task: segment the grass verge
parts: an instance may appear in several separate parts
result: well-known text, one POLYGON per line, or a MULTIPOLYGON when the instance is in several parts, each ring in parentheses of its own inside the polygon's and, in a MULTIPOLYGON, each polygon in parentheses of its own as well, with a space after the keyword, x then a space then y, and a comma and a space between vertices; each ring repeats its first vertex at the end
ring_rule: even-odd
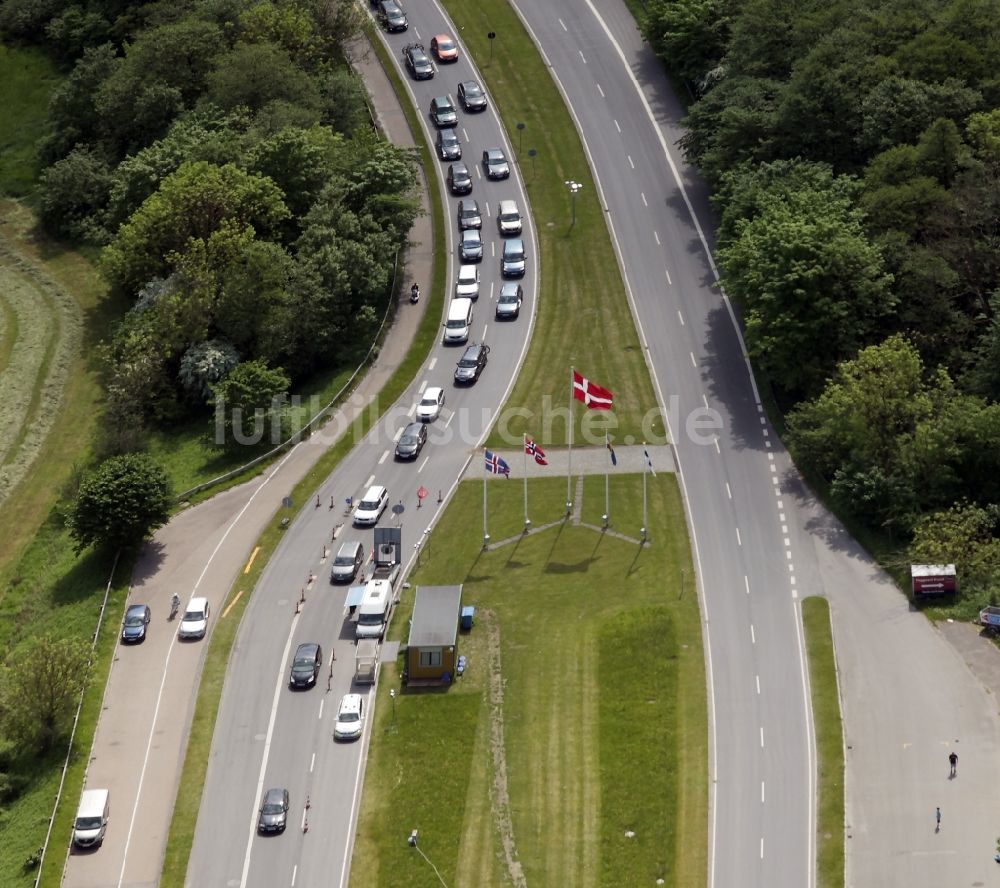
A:
POLYGON ((38 141, 48 130, 48 104, 50 95, 62 78, 52 60, 40 49, 29 47, 13 47, 0 44, 0 82, 4 83, 4 100, 0 105, 0 195, 7 197, 26 197, 34 191, 40 169, 36 146, 38 141))
POLYGON ((844 754, 839 692, 828 601, 820 597, 808 597, 801 602, 809 670, 817 754, 817 888, 843 888, 845 881, 844 812, 844 754))
MULTIPOLYGON (((184 882, 200 805, 201 795, 227 664, 240 622, 250 596, 243 593, 225 618, 218 621, 212 635, 200 685, 182 773, 189 778, 181 782, 169 831, 160 888, 182 888, 184 882)), ((435 253, 432 284, 427 293, 428 305, 419 329, 407 356, 380 391, 378 403, 388 409, 406 389, 437 340, 445 285, 445 263, 443 259, 443 212, 438 202, 431 200, 431 215, 435 253)), ((379 417, 363 410, 356 422, 297 485, 290 494, 293 501, 312 509, 310 495, 379 417)), ((292 509, 280 508, 256 543, 260 550, 249 573, 237 577, 226 599, 231 602, 237 594, 254 589, 262 571, 276 548, 284 531, 281 525, 282 518, 292 519, 295 513, 292 509)), ((431 193, 437 194, 436 172, 413 109, 404 101, 404 112, 417 144, 420 162, 427 174, 431 193)), ((395 72, 376 43, 376 48, 398 95, 406 95, 395 72)))
MULTIPOLYGON (((518 438, 524 430, 538 436, 541 443, 566 443, 566 420, 553 418, 553 410, 564 410, 569 396, 571 364, 615 394, 614 416, 605 415, 613 437, 654 440, 666 436, 659 416, 649 428, 643 428, 643 415, 657 404, 608 232, 603 211, 575 125, 548 70, 511 6, 502 0, 447 0, 444 4, 477 62, 509 136, 523 176, 537 230, 540 272, 535 332, 507 406, 525 407, 534 416, 512 418, 504 435, 495 429, 489 441, 497 446, 518 438), (575 225, 567 179, 584 185, 575 200, 575 225), (487 32, 499 33, 491 49, 487 32), (529 159, 528 149, 536 149, 537 155, 529 159)), ((577 441, 586 410, 574 410, 577 441)), ((603 442, 603 425, 596 435, 603 442)))
MULTIPOLYGON (((698 602, 690 584, 685 595, 674 578, 692 570, 682 504, 674 477, 663 475, 650 481, 650 525, 658 529, 655 540, 645 547, 567 523, 522 537, 522 485, 499 480, 489 482, 489 532, 494 540, 515 539, 488 552, 481 551, 481 483, 463 482, 422 553, 413 583, 464 583, 463 602, 477 606, 476 628, 458 641, 470 669, 444 694, 402 688, 392 705, 386 688, 398 685, 398 664, 386 664, 377 702, 351 881, 357 886, 439 885, 433 871, 405 842, 411 828, 420 829, 420 846, 450 885, 519 885, 518 867, 526 884, 591 886, 633 884, 704 885, 707 869, 707 714, 698 602)), ((536 527, 563 515, 563 479, 543 479, 529 482, 530 512, 536 527)), ((641 501, 641 475, 612 478, 612 502, 641 501)), ((404 641, 413 599, 405 594, 390 634, 404 641)), ((584 487, 584 500, 603 496, 603 478, 584 487)))

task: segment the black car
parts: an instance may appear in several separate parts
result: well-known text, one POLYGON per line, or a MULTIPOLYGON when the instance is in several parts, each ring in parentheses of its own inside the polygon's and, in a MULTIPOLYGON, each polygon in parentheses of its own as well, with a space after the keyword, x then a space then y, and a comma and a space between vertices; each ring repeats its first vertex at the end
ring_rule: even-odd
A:
POLYGON ((466 112, 485 111, 488 105, 486 95, 484 91, 478 82, 474 80, 460 82, 457 89, 458 99, 466 112))
POLYGON ((489 149, 483 151, 482 161, 484 169, 488 179, 497 180, 509 178, 510 173, 509 165, 504 153, 501 149, 489 149))
POLYGON ((460 232, 459 254, 462 262, 478 262, 482 260, 483 256, 483 243, 480 231, 476 229, 467 229, 460 232))
POLYGON ((454 379, 456 383, 473 383, 477 381, 488 360, 489 346, 485 344, 472 344, 467 347, 454 372, 454 379))
POLYGON ((308 687, 315 684, 318 673, 322 665, 322 650, 320 645, 316 643, 303 643, 298 646, 292 661, 289 683, 292 687, 308 687))
POLYGON ((262 833, 268 833, 283 832, 286 826, 289 806, 289 795, 287 789, 279 788, 273 788, 266 791, 263 797, 259 811, 258 830, 262 833))
POLYGON ((143 604, 135 604, 129 606, 124 617, 121 635, 121 640, 126 643, 136 643, 144 641, 151 614, 150 608, 143 604))
POLYGON ((376 16, 378 20, 387 32, 398 32, 407 30, 408 26, 407 18, 401 7, 393 0, 380 0, 377 7, 376 16))
POLYGON ((416 459, 427 439, 427 426, 421 422, 412 422, 405 427, 396 445, 395 452, 396 459, 416 459))
POLYGON ((436 139, 436 148, 438 155, 441 160, 459 160, 462 156, 462 149, 460 140, 454 128, 447 128, 439 130, 436 139))
POLYGON ((470 173, 465 163, 455 163, 449 165, 447 177, 448 187, 452 193, 458 195, 467 194, 471 192, 473 188, 473 181, 470 173))
POLYGON ((482 229, 482 219, 478 204, 474 199, 466 199, 458 202, 457 216, 458 226, 460 231, 468 229, 482 229))
POLYGON ((521 285, 516 283, 504 283, 500 291, 496 305, 495 316, 497 320, 506 319, 514 319, 518 317, 523 298, 523 291, 521 285))
POLYGON ((430 107, 430 117, 433 123, 439 127, 453 127, 457 122, 457 112, 454 104, 450 96, 440 96, 432 99, 430 107))
POLYGON ((434 78, 434 67, 422 44, 412 43, 404 47, 402 54, 406 65, 414 79, 419 80, 434 78))

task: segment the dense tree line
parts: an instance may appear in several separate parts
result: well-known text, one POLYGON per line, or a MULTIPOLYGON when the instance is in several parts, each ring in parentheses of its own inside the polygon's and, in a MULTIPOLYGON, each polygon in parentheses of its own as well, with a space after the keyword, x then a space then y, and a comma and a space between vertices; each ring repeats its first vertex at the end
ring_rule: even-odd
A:
POLYGON ((711 184, 719 217, 719 255, 725 286, 741 307, 748 349, 788 415, 789 441, 803 467, 828 481, 832 496, 863 521, 912 543, 912 556, 965 562, 969 592, 1000 594, 1000 572, 984 570, 972 553, 1000 547, 1000 88, 1000 0, 803 0, 648 0, 644 33, 674 75, 688 85, 692 98, 681 148, 711 184))
POLYGON ((364 12, 351 0, 159 0, 145 4, 113 0, 2 0, 0 26, 4 39, 40 43, 67 65, 67 76, 50 101, 51 131, 39 149, 46 165, 38 193, 44 227, 60 237, 102 245, 102 268, 114 287, 133 301, 107 342, 109 409, 107 449, 114 454, 141 447, 143 427, 208 410, 212 400, 238 387, 246 410, 269 409, 242 386, 224 386, 228 374, 267 376, 268 384, 255 389, 258 399, 272 396, 275 378, 288 385, 312 372, 354 359, 376 331, 394 272, 394 260, 416 214, 414 158, 375 137, 362 88, 345 63, 343 43, 361 29, 364 12))

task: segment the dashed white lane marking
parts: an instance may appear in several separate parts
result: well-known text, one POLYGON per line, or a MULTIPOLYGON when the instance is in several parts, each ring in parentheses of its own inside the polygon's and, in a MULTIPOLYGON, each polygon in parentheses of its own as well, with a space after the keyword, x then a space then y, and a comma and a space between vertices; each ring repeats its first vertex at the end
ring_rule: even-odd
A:
POLYGON ((371 486, 371 485, 374 480, 375 476, 376 475, 372 474, 365 483, 364 488, 366 489, 371 486))
POLYGON ((790 550, 788 551, 786 551, 786 558, 787 560, 791 560, 792 556, 792 554, 790 550))
POLYGON ((322 718, 323 710, 325 702, 325 699, 321 699, 319 709, 319 713, 318 717, 321 721, 322 718))
POLYGON ((672 286, 672 281, 668 269, 665 269, 666 278, 667 278, 668 285, 672 286))
POLYGON ((761 748, 764 748, 764 730, 762 726, 760 728, 760 744, 761 748))
POLYGON ((737 526, 736 531, 737 542, 739 546, 742 546, 742 542, 741 535, 739 528, 737 526))
POLYGON ((760 859, 762 860, 764 856, 764 841, 763 837, 761 837, 760 844, 760 859))
POLYGON ((635 170, 635 165, 630 155, 627 155, 627 159, 631 168, 631 169, 635 170))
POLYGON ((586 59, 582 51, 578 50, 579 55, 584 64, 586 64, 586 59))
POLYGON ((599 82, 596 85, 599 92, 602 98, 605 98, 605 94, 599 82))
POLYGON ((750 593, 750 589, 749 580, 747 575, 744 576, 745 590, 747 595, 751 594, 750 593))
POLYGON ((707 396, 703 393, 702 397, 703 399, 703 403, 706 409, 707 409, 709 405, 708 406, 707 396))
POLYGON ((788 528, 787 524, 782 524, 781 527, 781 531, 784 535, 788 533, 788 528))
POLYGON ((437 355, 429 361, 428 366, 428 371, 433 370, 436 365, 437 361, 437 355))
POLYGON ((660 246, 661 242, 657 231, 655 229, 653 233, 654 234, 654 238, 658 246, 660 246))
POLYGON ((719 438, 717 437, 713 439, 713 441, 714 445, 717 452, 717 453, 721 455, 721 450, 719 444, 719 438))
POLYGON ((726 489, 727 495, 730 500, 733 498, 732 495, 731 488, 729 482, 726 482, 726 489))
POLYGON ((446 421, 444 423, 442 427, 447 428, 450 424, 455 415, 455 414, 454 410, 448 417, 446 421))
POLYGON ((418 394, 422 394, 427 386, 428 382, 425 378, 421 383, 418 389, 418 394))
POLYGON ((644 205, 648 207, 648 203, 646 198, 644 192, 641 192, 640 195, 642 201, 644 205))
POLYGON ((754 624, 750 623, 750 631, 752 645, 756 643, 755 633, 755 629, 754 624))
POLYGON ((765 801, 765 785, 764 781, 761 781, 761 803, 763 804, 765 801))
POLYGON ((755 676, 756 689, 758 696, 761 692, 760 685, 760 681, 759 674, 755 676))
POLYGON ((561 18, 556 19, 560 25, 563 29, 565 31, 568 33, 568 29, 565 24, 561 18))
POLYGON ((677 313, 679 321, 682 326, 685 326, 685 322, 682 314, 680 310, 677 310, 677 313))
POLYGON ((694 352, 689 352, 690 358, 693 366, 697 368, 697 362, 693 353, 694 352))
POLYGON ((313 752, 311 758, 309 772, 313 774, 315 762, 315 752, 313 752))
POLYGON ((389 450, 385 450, 379 459, 378 462, 379 465, 383 464, 386 460, 389 454, 389 450))
POLYGON ((429 456, 426 456, 418 468, 417 472, 420 473, 429 460, 429 456))
POLYGON ((294 888, 296 882, 297 872, 297 865, 293 865, 293 871, 291 880, 291 884, 292 888, 294 888))
POLYGON ((791 538, 785 537, 783 541, 785 546, 787 547, 791 545, 790 540, 790 539, 791 538))
POLYGON ((621 134, 622 130, 617 120, 618 119, 614 119, 614 124, 619 134, 621 134))

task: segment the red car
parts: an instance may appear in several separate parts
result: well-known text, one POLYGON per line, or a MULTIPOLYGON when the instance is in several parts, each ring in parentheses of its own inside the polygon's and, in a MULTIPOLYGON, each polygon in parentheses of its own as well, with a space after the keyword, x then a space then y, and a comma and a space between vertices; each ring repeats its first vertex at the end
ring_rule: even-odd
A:
POLYGON ((431 43, 431 51, 435 56, 439 62, 453 62, 457 61, 459 56, 457 44, 453 38, 447 34, 440 34, 432 38, 431 43))

